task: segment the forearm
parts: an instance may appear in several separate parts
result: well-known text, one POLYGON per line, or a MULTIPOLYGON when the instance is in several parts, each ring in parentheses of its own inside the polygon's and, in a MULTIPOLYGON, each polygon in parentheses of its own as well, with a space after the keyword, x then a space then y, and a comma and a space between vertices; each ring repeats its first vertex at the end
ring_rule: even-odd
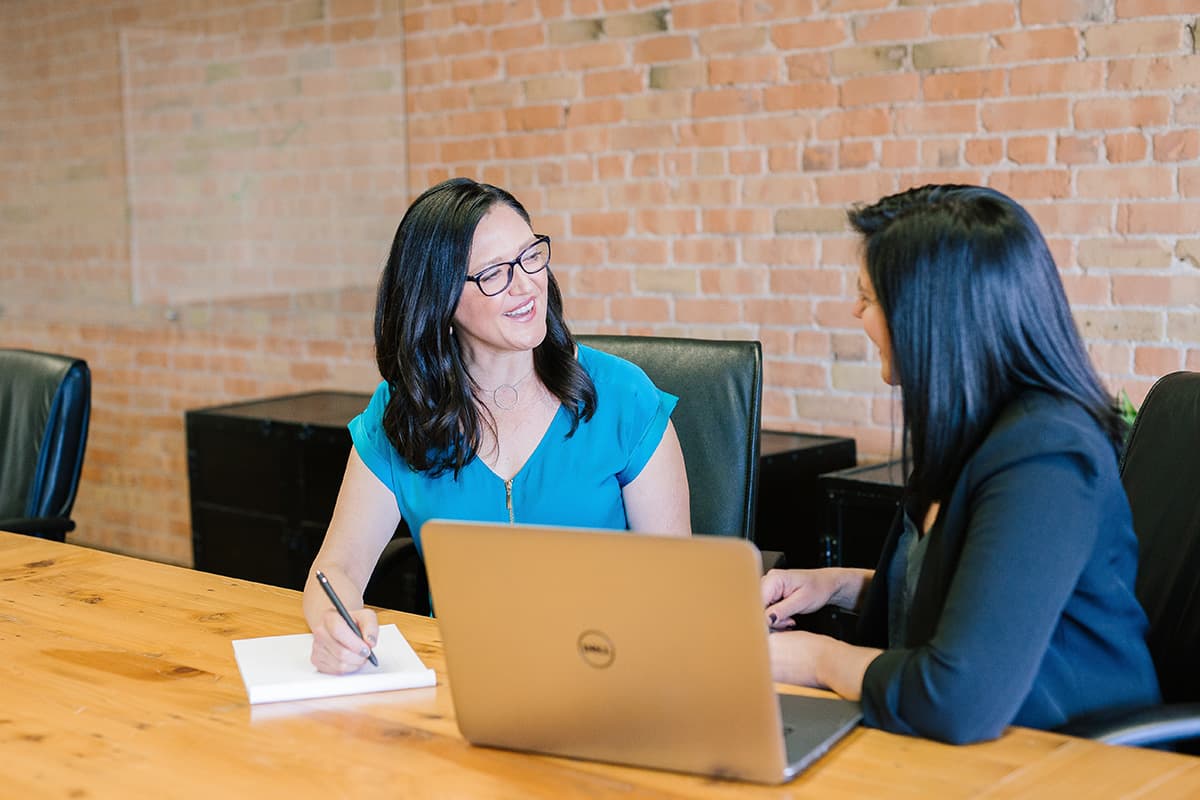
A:
POLYGON ((363 607, 363 587, 347 575, 346 571, 333 561, 323 562, 319 555, 307 578, 302 597, 303 612, 310 629, 314 629, 332 606, 332 604, 315 578, 315 571, 320 570, 326 577, 348 610, 354 611, 363 607))
POLYGON ((837 583, 836 588, 830 597, 828 604, 846 610, 856 611, 861 605, 874 574, 874 570, 851 568, 837 568, 837 583))
POLYGON ((804 686, 829 689, 848 699, 858 700, 862 697, 864 676, 869 665, 883 650, 854 646, 827 636, 805 631, 773 633, 769 638, 773 677, 778 682, 804 686))
POLYGON ((844 698, 857 701, 861 698, 865 673, 868 667, 883 651, 879 649, 851 645, 839 640, 828 637, 821 637, 816 645, 815 664, 818 684, 833 691, 844 698))

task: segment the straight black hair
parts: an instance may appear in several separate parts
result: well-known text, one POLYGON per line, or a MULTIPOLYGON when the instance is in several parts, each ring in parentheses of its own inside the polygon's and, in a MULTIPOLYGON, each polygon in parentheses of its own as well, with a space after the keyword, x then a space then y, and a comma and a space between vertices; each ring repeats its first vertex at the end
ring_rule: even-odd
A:
POLYGON ((851 209, 848 220, 864 238, 865 266, 891 335, 892 369, 900 387, 904 421, 904 461, 911 446, 910 492, 922 518, 931 503, 947 499, 964 463, 980 443, 1001 411, 1022 391, 1035 388, 1076 402, 1089 412, 1119 451, 1127 428, 1111 395, 1103 388, 1075 325, 1056 265, 1041 232, 1027 211, 1008 196, 989 188, 958 185, 927 185, 883 198, 872 205, 851 209))
MULTIPOLYGON (((411 468, 437 476, 451 469, 456 475, 477 455, 484 424, 494 430, 494 420, 480 413, 475 384, 467 370, 457 338, 452 332, 452 318, 465 287, 472 242, 478 223, 497 203, 510 207, 529 223, 529 213, 508 191, 465 178, 452 178, 428 189, 412 203, 399 225, 379 283, 374 328, 377 365, 391 393, 382 421, 387 438, 411 468)), ((534 350, 534 366, 540 380, 562 403, 572 420, 568 437, 595 412, 596 394, 592 380, 575 359, 575 342, 564 321, 562 295, 552 271, 548 267, 547 336, 534 350)))

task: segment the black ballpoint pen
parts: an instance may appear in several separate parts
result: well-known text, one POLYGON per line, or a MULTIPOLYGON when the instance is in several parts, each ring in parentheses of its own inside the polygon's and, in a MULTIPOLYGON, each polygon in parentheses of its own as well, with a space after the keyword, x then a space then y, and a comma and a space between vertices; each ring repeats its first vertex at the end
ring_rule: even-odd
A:
MULTIPOLYGON (((363 639, 361 630, 344 605, 323 573, 319 570, 314 573, 322 588, 340 615, 356 634, 363 639)), ((368 645, 368 658, 373 666, 378 666, 378 659, 368 645)), ((364 637, 364 644, 367 644, 364 637)))

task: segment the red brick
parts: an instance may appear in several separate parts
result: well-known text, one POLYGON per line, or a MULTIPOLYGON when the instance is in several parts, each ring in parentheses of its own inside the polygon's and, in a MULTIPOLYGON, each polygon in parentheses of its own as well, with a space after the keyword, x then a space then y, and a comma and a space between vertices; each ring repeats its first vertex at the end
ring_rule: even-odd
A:
POLYGON ((972 70, 959 72, 935 73, 927 74, 921 82, 925 100, 929 102, 976 99, 987 97, 1005 97, 1005 72, 998 70, 972 70))
POLYGON ((1084 45, 1088 58, 1099 58, 1126 55, 1140 55, 1166 53, 1183 53, 1185 27, 1174 21, 1156 21, 1143 22, 1122 21, 1116 24, 1091 26, 1083 31, 1084 45))
POLYGON ((645 87, 645 78, 641 70, 610 70, 585 74, 583 82, 585 96, 592 97, 620 94, 630 94, 642 91, 645 87))
POLYGON ((1084 137, 1080 136, 1059 136, 1056 145, 1056 159, 1059 163, 1072 164, 1081 164, 1096 163, 1099 157, 1100 147, 1100 139, 1095 136, 1084 137))
POLYGON ((843 20, 837 19, 818 19, 792 23, 779 23, 772 26, 770 34, 770 41, 781 50, 825 48, 846 42, 848 37, 843 20))
POLYGON ((1022 100, 990 103, 984 106, 981 115, 984 129, 990 131, 1003 131, 1049 129, 1067 128, 1071 103, 1066 98, 1039 100, 1022 100))
MULTIPOLYGON (((585 71, 585 81, 587 76, 586 71, 625 67, 627 63, 627 47, 621 43, 605 41, 578 46, 565 51, 563 58, 564 67, 571 71, 585 71)), ((532 54, 536 58, 539 54, 535 49, 532 54)))
POLYGON ((900 134, 927 134, 972 133, 978 129, 979 108, 975 103, 947 103, 945 104, 928 104, 907 107, 899 110, 896 115, 896 131, 900 134))
POLYGON ((990 64, 1010 64, 1022 62, 1047 61, 1079 57, 1081 50, 1080 37, 1076 29, 1068 27, 1058 28, 1036 29, 996 35, 996 44, 989 52, 990 64))
POLYGON ((1098 92, 1104 87, 1106 63, 1098 61, 1087 62, 1040 64, 1012 68, 1009 74, 1009 89, 1012 95, 1040 95, 1070 93, 1081 94, 1098 92))
POLYGON ((1108 89, 1116 91, 1145 91, 1193 87, 1200 83, 1200 55, 1188 54, 1184 55, 1156 58, 1129 58, 1109 61, 1108 89))
POLYGON ((1167 97, 1148 97, 1118 98, 1091 100, 1081 100, 1075 105, 1074 116, 1075 128, 1082 130, 1095 129, 1108 130, 1131 127, 1157 127, 1166 125, 1170 118, 1171 104, 1167 97))
MULTIPOLYGON (((925 34, 928 16, 926 11, 919 9, 902 9, 895 11, 890 11, 872 14, 859 14, 852 17, 852 26, 855 40, 861 43, 892 41, 909 41, 918 40, 925 34)), ((934 33, 943 33, 934 29, 934 33)))
POLYGON ((1020 21, 1027 26, 1033 26, 1060 23, 1089 23, 1102 19, 1106 11, 1106 0, 1020 0, 1020 21))
POLYGON ((698 37, 698 46, 701 53, 705 55, 738 54, 761 53, 767 40, 767 31, 764 27, 754 26, 740 26, 731 28, 718 28, 700 33, 698 37))
POLYGON ((818 138, 838 140, 843 138, 881 136, 889 134, 892 130, 891 118, 888 112, 882 109, 863 109, 832 113, 824 117, 817 126, 818 138))
POLYGON ((693 37, 684 35, 670 34, 665 34, 641 39, 634 44, 632 52, 633 62, 639 64, 653 64, 663 62, 676 62, 689 60, 696 56, 693 37))
POLYGON ((1045 170, 1000 172, 993 173, 989 181, 989 185, 1018 199, 1033 198, 1063 198, 1070 195, 1070 173, 1066 170, 1045 169, 1045 170))
POLYGON ((1161 376, 1184 368, 1184 351, 1180 348, 1156 347, 1137 347, 1134 351, 1134 369, 1138 374, 1154 376, 1161 376))
POLYGON ((629 225, 628 215, 624 212, 598 212, 594 213, 576 213, 571 215, 571 225, 573 234, 579 236, 618 236, 623 235, 627 232, 629 225))
POLYGON ((741 22, 740 4, 731 3, 720 0, 711 0, 707 2, 690 3, 673 7, 671 13, 671 27, 677 30, 734 25, 741 22))
POLYGON ((782 78, 782 63, 778 56, 770 55, 756 55, 733 58, 715 58, 709 61, 709 83, 714 86, 757 83, 776 82, 782 78))
POLYGON ((1044 136, 1034 136, 1030 137, 1014 137, 1008 140, 1008 158, 1019 165, 1047 163, 1049 150, 1049 138, 1044 136))
POLYGON ((1004 143, 1002 139, 990 138, 988 139, 969 139, 965 145, 965 159, 968 164, 981 165, 996 164, 1003 158, 1004 150, 1004 143))
POLYGON ((990 33, 1013 28, 1016 22, 1012 4, 1008 2, 994 2, 955 8, 936 9, 931 15, 929 24, 931 33, 937 36, 945 36, 950 37, 981 33, 990 33))
POLYGON ((689 323, 709 323, 714 322, 723 323, 738 322, 742 320, 742 303, 738 301, 709 298, 699 298, 695 299, 679 297, 675 299, 675 319, 680 322, 689 323))
POLYGON ((1193 235, 1196 229, 1195 221, 1200 218, 1200 202, 1179 202, 1163 201, 1159 202, 1123 203, 1118 208, 1117 230, 1121 233, 1131 234, 1170 233, 1193 235))
POLYGON ((1154 160, 1163 162, 1190 161, 1200 158, 1200 132, 1192 129, 1175 131, 1154 135, 1153 140, 1154 160))
POLYGON ((1174 193, 1174 172, 1166 167, 1137 166, 1133 167, 1100 167, 1079 169, 1076 176, 1076 190, 1079 197, 1100 197, 1118 199, 1145 198, 1170 198, 1174 193))
POLYGON ((769 87, 763 91, 763 109, 768 112, 783 111, 799 109, 828 108, 837 107, 837 88, 826 82, 809 82, 769 87))
POLYGON ((1147 144, 1145 136, 1140 133, 1115 133, 1105 137, 1105 149, 1109 161, 1113 163, 1140 161, 1146 157, 1147 151, 1147 144))
POLYGON ((897 74, 895 75, 878 75, 862 78, 849 78, 843 81, 840 88, 839 104, 844 108, 850 108, 856 106, 916 101, 920 95, 921 85, 918 76, 914 74, 897 74))

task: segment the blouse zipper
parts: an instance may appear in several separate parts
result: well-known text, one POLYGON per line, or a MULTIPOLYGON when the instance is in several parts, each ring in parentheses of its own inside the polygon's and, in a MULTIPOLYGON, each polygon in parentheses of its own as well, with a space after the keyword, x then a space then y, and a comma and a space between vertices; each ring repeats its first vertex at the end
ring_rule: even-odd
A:
POLYGON ((508 511, 509 521, 509 525, 515 525, 515 517, 513 505, 512 488, 512 478, 504 481, 506 496, 506 506, 508 511))

